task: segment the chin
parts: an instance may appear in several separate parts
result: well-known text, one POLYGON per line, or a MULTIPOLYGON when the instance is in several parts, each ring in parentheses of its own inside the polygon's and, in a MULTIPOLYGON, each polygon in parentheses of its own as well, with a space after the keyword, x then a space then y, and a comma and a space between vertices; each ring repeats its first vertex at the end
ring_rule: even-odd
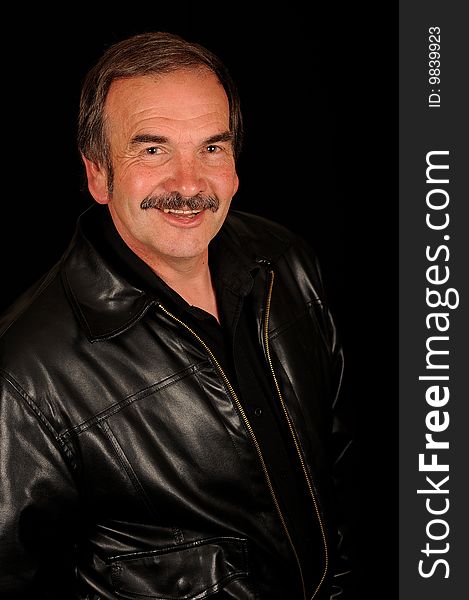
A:
POLYGON ((167 249, 164 253, 169 257, 173 259, 192 259, 205 254, 208 248, 208 242, 204 242, 206 243, 188 245, 184 244, 179 244, 167 249))

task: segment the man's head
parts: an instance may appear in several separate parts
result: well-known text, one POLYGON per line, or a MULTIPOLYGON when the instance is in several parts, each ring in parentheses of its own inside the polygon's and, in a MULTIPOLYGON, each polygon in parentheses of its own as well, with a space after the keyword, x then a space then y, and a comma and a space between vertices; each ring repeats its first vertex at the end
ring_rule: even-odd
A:
POLYGON ((78 139, 86 170, 89 190, 97 202, 107 204, 117 229, 124 240, 137 254, 153 267, 176 260, 205 257, 209 242, 221 227, 238 186, 234 158, 241 144, 242 123, 236 89, 220 60, 203 48, 166 33, 140 34, 116 44, 108 50, 86 78, 81 96, 78 139))
POLYGON ((218 57, 201 45, 187 41, 177 35, 165 32, 152 32, 139 34, 119 42, 108 48, 101 58, 88 73, 83 83, 80 101, 78 124, 78 149, 84 157, 107 168, 110 186, 112 191, 112 165, 105 125, 105 104, 110 87, 114 80, 136 77, 167 74, 182 69, 195 69, 204 68, 214 73, 224 89, 228 99, 230 114, 230 130, 233 136, 233 150, 236 159, 240 154, 243 135, 243 126, 238 91, 226 67, 218 57))

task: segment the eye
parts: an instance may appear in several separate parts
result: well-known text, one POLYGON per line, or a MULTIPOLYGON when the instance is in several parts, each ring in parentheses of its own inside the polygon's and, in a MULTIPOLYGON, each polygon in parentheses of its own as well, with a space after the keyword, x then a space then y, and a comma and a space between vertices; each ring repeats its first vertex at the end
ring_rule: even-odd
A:
POLYGON ((151 147, 145 148, 145 153, 149 155, 153 155, 160 154, 162 151, 161 147, 153 146, 151 147))
POLYGON ((222 150, 221 149, 219 146, 215 145, 210 145, 206 147, 206 151, 210 154, 213 154, 218 152, 222 150))

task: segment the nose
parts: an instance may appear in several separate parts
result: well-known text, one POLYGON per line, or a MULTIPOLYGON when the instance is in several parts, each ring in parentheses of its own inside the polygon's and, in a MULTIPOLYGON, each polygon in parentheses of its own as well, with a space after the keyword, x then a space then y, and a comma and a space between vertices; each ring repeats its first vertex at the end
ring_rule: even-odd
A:
POLYGON ((176 192, 180 193, 183 197, 191 197, 197 194, 206 192, 206 183, 202 174, 202 167, 197 161, 195 157, 189 157, 180 155, 172 158, 171 163, 171 171, 165 182, 165 190, 170 193, 176 192))

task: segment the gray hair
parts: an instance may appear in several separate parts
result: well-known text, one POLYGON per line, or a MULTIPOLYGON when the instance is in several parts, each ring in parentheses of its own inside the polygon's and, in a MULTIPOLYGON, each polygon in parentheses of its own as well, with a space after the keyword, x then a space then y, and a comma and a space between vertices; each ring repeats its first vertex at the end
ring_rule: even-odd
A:
POLYGON ((112 166, 109 147, 104 126, 104 106, 111 85, 114 80, 141 76, 163 74, 183 69, 205 68, 214 73, 223 87, 228 97, 230 117, 230 129, 233 135, 233 150, 236 158, 240 153, 243 133, 242 119, 238 91, 227 69, 220 59, 210 51, 197 43, 189 42, 177 35, 165 32, 150 32, 136 35, 118 42, 108 48, 99 60, 86 76, 82 88, 79 109, 77 138, 79 151, 88 159, 98 164, 105 165, 109 176, 112 180, 112 166))

